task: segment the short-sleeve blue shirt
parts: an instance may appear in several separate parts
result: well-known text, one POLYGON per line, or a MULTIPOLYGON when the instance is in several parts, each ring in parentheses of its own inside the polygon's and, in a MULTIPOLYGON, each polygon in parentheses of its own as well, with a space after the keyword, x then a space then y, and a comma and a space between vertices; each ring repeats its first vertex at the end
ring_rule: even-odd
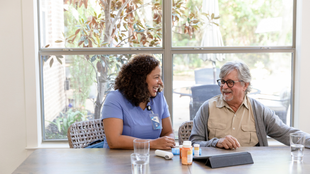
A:
MULTIPOLYGON (((126 99, 120 91, 117 90, 109 92, 107 96, 104 104, 102 110, 102 119, 109 118, 118 118, 123 120, 123 130, 122 135, 125 135, 143 139, 155 139, 159 137, 162 130, 158 129, 154 130, 150 116, 149 115, 153 113, 147 109, 143 110, 138 106, 135 106, 126 99)), ((154 114, 158 114, 160 120, 170 116, 168 109, 168 106, 162 92, 158 92, 156 97, 150 99, 150 102, 146 105, 150 105, 152 110, 154 114)), ((104 142, 104 148, 109 148, 105 137, 104 142)))

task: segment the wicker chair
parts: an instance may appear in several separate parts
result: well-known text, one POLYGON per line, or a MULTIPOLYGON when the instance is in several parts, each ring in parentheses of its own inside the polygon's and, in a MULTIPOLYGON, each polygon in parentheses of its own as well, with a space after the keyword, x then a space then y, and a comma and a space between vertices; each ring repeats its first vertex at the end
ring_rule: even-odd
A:
POLYGON ((193 125, 193 121, 187 121, 183 123, 182 124, 179 128, 178 133, 179 145, 182 145, 183 143, 183 141, 188 141, 191 134, 191 132, 193 125))
POLYGON ((91 120, 78 122, 74 123, 68 128, 68 132, 67 135, 70 148, 83 148, 87 146, 90 143, 97 140, 102 140, 105 138, 105 134, 102 121, 101 119, 94 119, 96 120, 91 120))

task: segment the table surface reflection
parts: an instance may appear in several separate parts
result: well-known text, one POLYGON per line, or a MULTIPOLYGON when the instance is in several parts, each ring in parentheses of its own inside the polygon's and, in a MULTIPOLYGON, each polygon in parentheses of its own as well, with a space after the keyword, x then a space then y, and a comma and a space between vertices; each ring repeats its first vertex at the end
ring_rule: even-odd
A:
MULTIPOLYGON (((290 148, 286 146, 279 147, 242 147, 236 150, 228 150, 206 147, 202 147, 202 155, 211 155, 235 152, 242 152, 246 151, 251 153, 254 163, 252 164, 243 165, 213 169, 207 166, 203 162, 195 161, 189 166, 182 165, 180 162, 179 156, 174 156, 172 160, 166 160, 160 157, 155 156, 155 151, 151 149, 150 156, 150 163, 148 167, 148 173, 152 174, 167 173, 176 173, 180 174, 191 173, 197 174, 202 173, 243 173, 250 174, 255 173, 259 174, 264 173, 279 173, 283 174, 288 173, 310 173, 310 149, 305 149, 304 159, 302 163, 292 162, 290 154, 290 148)), ((122 150, 100 149, 37 149, 13 172, 14 174, 21 173, 82 173, 131 173, 130 155, 134 150, 122 150)))

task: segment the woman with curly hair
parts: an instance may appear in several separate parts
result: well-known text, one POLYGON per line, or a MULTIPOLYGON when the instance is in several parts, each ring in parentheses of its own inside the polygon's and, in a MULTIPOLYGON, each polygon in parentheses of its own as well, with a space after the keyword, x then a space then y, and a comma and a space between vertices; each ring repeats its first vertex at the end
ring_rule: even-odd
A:
POLYGON ((165 98, 162 92, 163 87, 163 83, 161 79, 161 71, 160 62, 150 55, 137 55, 126 64, 122 66, 121 70, 118 75, 114 86, 115 90, 110 92, 107 96, 102 111, 102 117, 106 136, 103 147, 106 148, 129 149, 133 149, 133 141, 135 138, 150 139, 150 149, 170 149, 175 146, 174 136, 171 124, 170 116, 165 98))

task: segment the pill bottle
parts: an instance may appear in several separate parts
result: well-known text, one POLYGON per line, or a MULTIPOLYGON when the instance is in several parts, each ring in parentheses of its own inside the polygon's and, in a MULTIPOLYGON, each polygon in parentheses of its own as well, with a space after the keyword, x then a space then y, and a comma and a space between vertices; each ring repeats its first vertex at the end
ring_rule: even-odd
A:
POLYGON ((200 156, 199 155, 200 144, 194 144, 194 156, 196 157, 200 156))
POLYGON ((184 145, 179 145, 179 151, 180 159, 182 159, 182 146, 184 145))
POLYGON ((184 141, 182 149, 182 157, 181 162, 182 160, 182 165, 191 165, 192 163, 193 157, 192 152, 193 154, 192 149, 191 142, 189 141, 184 141))

